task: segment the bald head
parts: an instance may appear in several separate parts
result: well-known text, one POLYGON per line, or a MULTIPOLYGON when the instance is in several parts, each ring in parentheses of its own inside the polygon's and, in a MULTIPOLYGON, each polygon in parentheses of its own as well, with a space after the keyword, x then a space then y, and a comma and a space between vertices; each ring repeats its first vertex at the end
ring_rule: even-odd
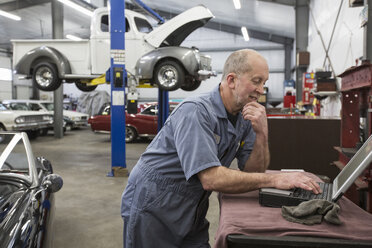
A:
POLYGON ((234 52, 228 57, 225 63, 223 70, 222 81, 225 81, 228 74, 230 73, 234 73, 238 75, 241 75, 250 72, 252 69, 252 65, 251 63, 256 61, 259 60, 263 61, 267 64, 266 60, 259 53, 254 50, 250 49, 243 49, 234 52))

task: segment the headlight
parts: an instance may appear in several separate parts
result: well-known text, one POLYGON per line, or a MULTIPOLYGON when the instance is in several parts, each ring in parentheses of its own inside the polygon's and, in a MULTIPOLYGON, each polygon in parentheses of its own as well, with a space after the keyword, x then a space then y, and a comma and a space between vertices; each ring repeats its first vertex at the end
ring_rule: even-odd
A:
POLYGON ((53 120, 53 117, 49 115, 44 115, 43 118, 43 120, 49 120, 47 121, 52 120, 53 120))
POLYGON ((198 64, 200 64, 200 55, 199 50, 195 49, 193 49, 193 52, 197 61, 198 64))
POLYGON ((24 123, 25 121, 25 117, 21 116, 22 117, 18 117, 15 119, 15 123, 19 124, 20 123, 24 123))

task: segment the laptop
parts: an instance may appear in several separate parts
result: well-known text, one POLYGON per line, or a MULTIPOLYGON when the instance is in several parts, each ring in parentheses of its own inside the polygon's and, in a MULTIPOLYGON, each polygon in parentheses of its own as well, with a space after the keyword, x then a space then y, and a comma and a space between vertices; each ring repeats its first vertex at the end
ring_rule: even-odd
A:
POLYGON ((302 202, 313 199, 324 199, 330 201, 335 202, 342 196, 369 165, 372 161, 372 134, 363 145, 340 172, 332 183, 319 183, 323 191, 321 194, 315 194, 311 191, 303 190, 305 189, 296 188, 289 190, 283 190, 272 188, 261 188, 259 191, 259 203, 263 206, 273 207, 290 206, 296 206, 302 202))

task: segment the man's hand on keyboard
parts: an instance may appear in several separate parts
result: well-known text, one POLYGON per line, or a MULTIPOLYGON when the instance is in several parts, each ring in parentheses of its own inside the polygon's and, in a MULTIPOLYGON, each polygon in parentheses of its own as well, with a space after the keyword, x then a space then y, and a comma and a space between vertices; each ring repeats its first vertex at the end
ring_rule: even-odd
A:
POLYGON ((322 193, 321 189, 316 181, 308 176, 301 172, 287 172, 285 173, 281 173, 275 174, 274 181, 275 188, 281 189, 285 189, 300 188, 307 190, 312 191, 316 194, 322 193))

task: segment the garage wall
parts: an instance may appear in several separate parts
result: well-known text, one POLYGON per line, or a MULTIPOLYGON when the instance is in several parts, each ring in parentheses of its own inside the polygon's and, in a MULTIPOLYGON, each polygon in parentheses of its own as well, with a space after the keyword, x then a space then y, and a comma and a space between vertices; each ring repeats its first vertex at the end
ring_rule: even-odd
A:
MULTIPOLYGON (((350 67, 355 65, 355 60, 363 57, 363 30, 360 25, 359 15, 363 7, 358 7, 350 8, 347 1, 324 0, 325 1, 311 1, 310 5, 317 25, 327 48, 329 43, 339 7, 341 2, 343 2, 339 17, 332 41, 329 52, 329 56, 336 75, 340 74, 350 67)), ((323 68, 323 64, 326 54, 321 42, 321 39, 317 32, 314 22, 310 13, 309 28, 309 37, 308 50, 310 53, 310 62, 309 71, 314 71, 321 69, 331 69, 329 63, 323 68)), ((323 107, 322 115, 327 116, 339 116, 341 107, 340 98, 338 97, 329 97, 323 101, 323 107)), ((339 83, 342 81, 338 78, 339 83)))
POLYGON ((0 57, 0 101, 6 99, 11 99, 12 97, 12 77, 11 66, 11 62, 9 57, 1 56, 0 57))

